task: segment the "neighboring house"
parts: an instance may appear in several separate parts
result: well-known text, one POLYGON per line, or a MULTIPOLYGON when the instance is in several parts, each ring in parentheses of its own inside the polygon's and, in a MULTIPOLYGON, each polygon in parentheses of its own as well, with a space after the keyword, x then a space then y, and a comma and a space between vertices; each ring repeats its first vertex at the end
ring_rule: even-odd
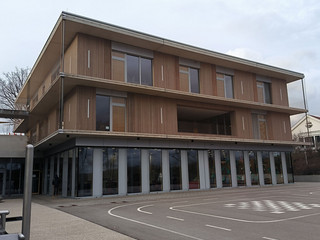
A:
POLYGON ((290 153, 298 143, 293 142, 290 127, 290 115, 305 113, 304 109, 291 108, 288 103, 287 84, 304 78, 303 74, 183 44, 68 13, 62 13, 37 60, 16 102, 27 104, 31 115, 17 127, 15 131, 28 133, 30 142, 35 145, 36 164, 42 173, 42 194, 53 194, 52 180, 57 174, 61 180, 60 194, 65 197, 99 196, 113 194, 146 193, 158 191, 186 190, 288 183, 293 181, 290 153))
POLYGON ((303 117, 291 128, 293 139, 297 141, 304 142, 312 143, 312 148, 315 149, 320 149, 320 117, 312 115, 306 115, 303 117))

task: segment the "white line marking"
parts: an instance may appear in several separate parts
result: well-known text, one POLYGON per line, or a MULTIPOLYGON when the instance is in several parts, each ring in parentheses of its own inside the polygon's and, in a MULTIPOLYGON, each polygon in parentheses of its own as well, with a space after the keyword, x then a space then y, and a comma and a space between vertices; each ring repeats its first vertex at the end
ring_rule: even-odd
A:
POLYGON ((184 221, 184 219, 172 217, 170 216, 166 216, 167 218, 180 221, 184 221))
POLYGON ((224 204, 224 206, 230 208, 228 207, 232 208, 230 207, 235 207, 236 204, 235 204, 229 203, 231 204, 224 204))
POLYGON ((287 202, 283 201, 278 201, 279 204, 288 211, 300 211, 300 210, 296 208, 287 202))
POLYGON ((137 211, 142 212, 140 213, 150 214, 150 215, 153 213, 141 210, 143 208, 150 207, 151 206, 155 206, 153 205, 144 205, 146 206, 142 206, 138 208, 137 207, 137 211))
POLYGON ((253 206, 254 204, 253 210, 256 211, 266 211, 264 206, 263 205, 260 201, 252 201, 253 206))
POLYGON ((280 214, 285 213, 281 211, 282 209, 272 201, 270 200, 264 200, 265 204, 271 209, 271 213, 280 214))
POLYGON ((309 204, 310 206, 316 208, 320 208, 320 204, 309 204))
POLYGON ((270 240, 277 240, 279 239, 270 238, 266 237, 262 237, 263 239, 270 240))
POLYGON ((210 225, 206 224, 208 225, 205 225, 205 226, 218 229, 226 231, 231 231, 231 229, 229 229, 221 227, 210 225))
POLYGON ((312 209, 313 208, 309 207, 306 205, 302 203, 298 202, 296 202, 292 203, 301 209, 306 210, 312 209))
POLYGON ((203 201, 207 201, 216 200, 218 198, 210 198, 206 199, 203 199, 203 201))
POLYGON ((247 202, 240 202, 238 208, 239 209, 249 209, 249 203, 247 202))
POLYGON ((182 236, 193 239, 199 240, 203 240, 203 239, 192 236, 185 234, 181 233, 168 229, 157 226, 150 224, 142 222, 132 219, 127 218, 122 216, 117 215, 112 213, 113 210, 123 207, 126 207, 132 205, 136 205, 136 202, 135 204, 131 204, 118 206, 113 208, 108 211, 108 214, 114 217, 116 217, 125 220, 133 222, 139 224, 154 228, 165 231, 182 236))

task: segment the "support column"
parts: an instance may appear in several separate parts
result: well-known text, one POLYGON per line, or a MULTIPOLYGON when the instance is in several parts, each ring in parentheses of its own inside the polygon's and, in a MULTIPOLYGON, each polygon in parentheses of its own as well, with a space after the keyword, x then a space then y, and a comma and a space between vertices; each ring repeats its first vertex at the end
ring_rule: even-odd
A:
POLYGON ((231 175, 232 183, 232 187, 236 187, 238 186, 237 181, 237 175, 236 166, 235 153, 234 151, 230 151, 230 163, 231 175))
POLYGON ((119 195, 126 195, 127 193, 127 149, 119 149, 119 156, 118 175, 118 181, 119 191, 119 195))
POLYGON ((283 174, 284 184, 288 184, 288 177, 287 170, 286 159, 285 152, 281 152, 281 156, 282 168, 283 174))
POLYGON ((251 175, 250 166, 249 155, 248 151, 245 151, 243 152, 244 156, 244 162, 245 172, 246 180, 246 184, 248 187, 252 186, 251 175))
POLYGON ((63 153, 63 162, 62 179, 62 197, 67 197, 68 178, 68 151, 67 151, 63 153))
POLYGON ((222 188, 223 184, 222 186, 222 179, 221 162, 221 155, 219 150, 216 150, 214 151, 215 155, 215 166, 216 176, 216 180, 217 188, 222 188))
POLYGON ((55 160, 54 156, 51 156, 50 159, 50 172, 49 187, 49 195, 51 195, 51 197, 54 193, 54 189, 52 184, 54 177, 54 160, 55 160))
POLYGON ((273 152, 269 152, 270 163, 271 173, 272 180, 272 184, 275 185, 277 184, 277 180, 275 166, 275 162, 273 152))
POLYGON ((75 189, 76 173, 76 149, 73 149, 72 152, 73 152, 72 161, 72 176, 71 191, 71 197, 73 197, 74 199, 75 195, 75 189))
POLYGON ((204 163, 203 152, 202 150, 198 150, 198 161, 199 167, 198 165, 199 171, 200 188, 201 189, 205 189, 205 170, 204 163))
POLYGON ((185 150, 181 150, 181 166, 182 184, 182 190, 189 190, 189 183, 188 166, 188 162, 187 151, 185 150))
POLYGON ((170 190, 170 170, 169 155, 169 151, 167 150, 162 150, 162 166, 163 184, 163 191, 165 192, 169 192, 170 190))
POLYGON ((103 190, 102 192, 103 186, 103 150, 100 148, 94 148, 93 151, 93 192, 92 190, 93 197, 101 197, 103 194, 103 190))
POLYGON ((265 185, 264 182, 264 174, 263 167, 262 158, 262 154, 259 150, 257 153, 257 156, 258 168, 259 178, 260 186, 264 186, 265 185))
POLYGON ((142 149, 141 152, 141 171, 142 189, 142 193, 149 193, 150 191, 150 166, 149 155, 149 151, 145 149, 142 149))
POLYGON ((203 152, 204 165, 205 177, 205 189, 210 189, 210 179, 209 166, 209 162, 208 158, 209 160, 208 152, 209 151, 205 150, 203 152))
POLYGON ((48 194, 48 176, 49 178, 48 173, 48 158, 45 159, 44 169, 43 184, 43 193, 44 195, 48 194))

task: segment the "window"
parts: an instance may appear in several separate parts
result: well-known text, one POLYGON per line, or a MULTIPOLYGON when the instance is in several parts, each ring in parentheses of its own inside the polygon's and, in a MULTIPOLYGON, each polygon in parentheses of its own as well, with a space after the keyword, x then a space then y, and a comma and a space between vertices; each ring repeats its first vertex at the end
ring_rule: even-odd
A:
POLYGON ((259 139, 266 140, 268 139, 267 126, 266 116, 263 114, 252 114, 253 131, 254 139, 259 139))
POLYGON ((105 96, 106 95, 96 95, 96 131, 113 131, 126 132, 126 103, 125 98, 105 96))
POLYGON ((112 79, 115 80, 131 83, 151 86, 153 85, 152 70, 152 60, 148 58, 143 57, 124 53, 112 51, 112 79))
POLYGON ((199 71, 198 69, 184 66, 180 66, 179 70, 180 86, 180 90, 188 92, 196 93, 200 93, 199 82, 199 71))
POLYGON ((225 150, 221 150, 220 152, 221 158, 221 163, 222 181, 223 187, 231 187, 232 183, 231 173, 230 160, 230 155, 229 151, 225 150))
POLYGON ((275 152, 273 153, 275 165, 276 176, 277 184, 282 184, 284 183, 283 172, 282 166, 281 153, 279 152, 275 152))
POLYGON ((216 75, 217 83, 217 90, 218 96, 229 98, 233 98, 233 77, 234 76, 221 73, 217 73, 216 75))
POLYGON ((103 194, 106 195, 114 194, 118 194, 118 150, 114 148, 107 148, 103 150, 103 194))
POLYGON ((141 154, 139 149, 127 149, 127 192, 130 193, 136 193, 141 192, 141 154))
POLYGON ((154 149, 155 150, 149 150, 150 174, 150 192, 158 191, 162 191, 162 152, 163 151, 154 149))
POLYGON ((209 167, 210 183, 210 188, 212 188, 216 187, 216 179, 215 162, 215 154, 214 150, 208 150, 208 155, 209 167))
POLYGON ((272 103, 271 98, 271 85, 270 83, 257 81, 257 86, 258 102, 271 104, 272 103))
POLYGON ((199 189, 200 185, 199 174, 199 170, 198 155, 198 151, 196 150, 189 150, 187 151, 188 161, 188 166, 189 184, 189 189, 199 189))
POLYGON ((254 185, 259 185, 259 180, 258 163, 257 156, 256 152, 252 151, 251 151, 248 153, 249 157, 250 168, 251 176, 251 184, 254 185))
POLYGON ((91 196, 92 196, 93 173, 93 150, 92 148, 88 148, 82 147, 84 148, 79 148, 79 152, 78 171, 78 179, 77 183, 78 197, 91 196))
POLYGON ((236 168, 237 176, 237 182, 238 186, 245 186, 246 184, 245 166, 244 159, 244 155, 242 151, 235 151, 236 168))
POLYGON ((174 149, 173 150, 169 150, 169 156, 170 174, 170 190, 181 190, 182 188, 181 169, 181 154, 180 150, 174 149))

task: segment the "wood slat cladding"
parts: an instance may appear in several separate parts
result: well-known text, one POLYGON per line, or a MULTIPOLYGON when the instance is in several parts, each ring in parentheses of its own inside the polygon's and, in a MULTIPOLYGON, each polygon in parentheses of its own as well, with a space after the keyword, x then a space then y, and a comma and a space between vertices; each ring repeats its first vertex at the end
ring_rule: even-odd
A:
POLYGON ((112 73, 111 74, 111 79, 123 82, 125 82, 125 54, 120 52, 112 51, 112 60, 111 65, 112 63, 111 69, 112 73))
POLYGON ((248 139, 253 138, 252 118, 251 111, 248 109, 239 109, 239 108, 234 110, 233 114, 234 115, 230 118, 233 119, 232 125, 233 123, 232 130, 232 135, 240 138, 244 138, 248 139))
POLYGON ((255 86, 255 75, 251 73, 235 70, 235 73, 233 81, 234 87, 234 98, 237 99, 243 100, 254 101, 254 92, 256 87, 255 86))
POLYGON ((76 36, 70 45, 67 49, 64 55, 64 72, 72 74, 77 74, 78 72, 78 36, 76 36))
POLYGON ((290 120, 289 116, 285 114, 280 113, 268 112, 267 117, 269 139, 272 140, 290 141, 292 138, 290 120))
POLYGON ((213 75, 212 66, 211 64, 201 63, 200 64, 199 78, 200 86, 200 92, 201 94, 214 95, 214 90, 215 86, 213 80, 213 75))
POLYGON ((123 106, 112 106, 112 131, 123 132, 127 131, 126 130, 126 108, 123 106))
POLYGON ((82 130, 95 130, 96 128, 96 97, 96 90, 95 88, 83 87, 77 87, 77 100, 78 104, 77 109, 77 129, 82 130))
POLYGON ((76 88, 75 89, 71 91, 67 97, 65 98, 64 109, 64 128, 67 129, 77 129, 78 123, 78 119, 77 115, 78 115, 77 111, 78 107, 78 100, 76 88))
POLYGON ((276 105, 287 106, 289 106, 288 98, 287 87, 285 82, 281 80, 273 78, 272 80, 271 78, 271 89, 272 103, 276 105))
POLYGON ((129 132, 146 133, 173 134, 177 134, 177 117, 176 106, 173 100, 157 97, 144 95, 134 94, 128 94, 128 110, 129 132))
POLYGON ((48 119, 48 135, 56 131, 57 129, 58 131, 59 116, 59 112, 57 108, 56 107, 54 108, 49 112, 48 119))
POLYGON ((78 37, 78 74, 83 75, 102 78, 111 79, 111 42, 108 40, 92 37, 87 35, 79 34, 78 37))
POLYGON ((170 55, 157 52, 154 52, 153 66, 154 86, 157 87, 167 88, 170 89, 175 90, 179 89, 177 84, 178 80, 179 72, 179 61, 178 57, 177 57, 170 55))

